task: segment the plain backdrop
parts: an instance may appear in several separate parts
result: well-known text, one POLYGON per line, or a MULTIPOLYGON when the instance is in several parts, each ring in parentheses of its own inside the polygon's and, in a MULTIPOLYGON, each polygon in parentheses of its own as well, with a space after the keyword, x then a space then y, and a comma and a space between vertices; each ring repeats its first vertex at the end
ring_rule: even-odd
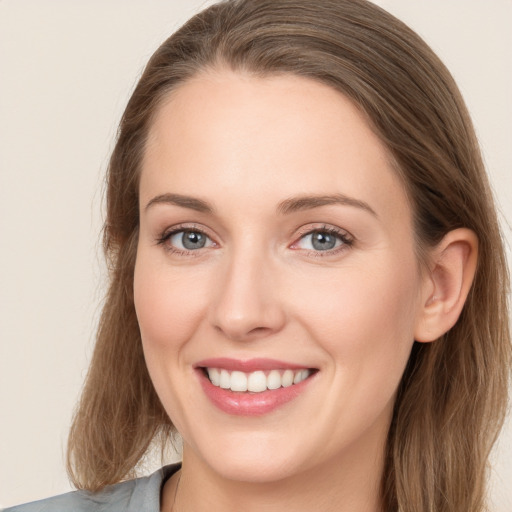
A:
MULTIPOLYGON (((104 288, 104 269, 101 250, 103 175, 120 115, 147 59, 160 43, 206 2, 199 0, 0 0, 0 507, 53 495, 71 489, 64 470, 64 449, 72 411, 89 361, 104 288)), ((512 0, 383 0, 377 1, 421 34, 447 64, 457 80, 474 119, 500 209, 504 234, 510 243, 512 232, 505 218, 512 219, 512 0)), ((509 423, 501 437, 494 459, 491 493, 496 512, 512 511, 512 427, 509 423)))

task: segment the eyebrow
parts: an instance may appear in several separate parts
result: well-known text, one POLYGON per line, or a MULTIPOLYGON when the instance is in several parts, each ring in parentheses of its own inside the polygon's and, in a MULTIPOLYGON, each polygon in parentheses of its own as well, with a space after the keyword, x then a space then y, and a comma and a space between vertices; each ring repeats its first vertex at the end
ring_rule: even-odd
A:
POLYGON ((279 205, 277 211, 282 214, 289 214, 294 212, 307 210, 329 205, 341 205, 354 207, 366 211, 376 217, 378 217, 377 213, 366 202, 341 194, 335 194, 333 195, 307 195, 295 197, 282 201, 279 205))
MULTIPOLYGON (((277 206, 277 212, 283 215, 294 213, 294 212, 307 210, 329 205, 341 205, 355 207, 366 211, 376 217, 378 217, 377 213, 365 202, 342 194, 335 194, 333 195, 306 195, 290 198, 283 201, 277 206)), ((168 204, 190 209, 203 213, 214 213, 214 208, 207 201, 189 196, 171 193, 166 193, 152 198, 146 205, 145 210, 157 204, 168 204)))
POLYGON ((168 193, 166 194, 158 195, 150 200, 144 209, 147 210, 152 206, 159 204, 169 204, 194 210, 203 213, 214 213, 214 208, 209 203, 201 199, 196 198, 179 194, 168 193))

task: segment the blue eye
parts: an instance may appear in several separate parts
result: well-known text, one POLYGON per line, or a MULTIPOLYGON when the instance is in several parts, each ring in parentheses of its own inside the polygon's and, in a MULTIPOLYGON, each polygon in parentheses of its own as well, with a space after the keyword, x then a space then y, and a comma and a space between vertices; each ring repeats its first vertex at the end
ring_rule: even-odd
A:
POLYGON ((317 229, 319 230, 314 230, 302 236, 299 241, 295 245, 295 247, 306 250, 323 252, 334 250, 344 245, 349 246, 351 245, 351 240, 343 234, 337 231, 329 229, 317 229))
POLYGON ((162 242, 166 242, 175 249, 183 251, 192 251, 215 245, 212 240, 204 233, 200 231, 191 229, 182 229, 168 234, 163 238, 162 242))

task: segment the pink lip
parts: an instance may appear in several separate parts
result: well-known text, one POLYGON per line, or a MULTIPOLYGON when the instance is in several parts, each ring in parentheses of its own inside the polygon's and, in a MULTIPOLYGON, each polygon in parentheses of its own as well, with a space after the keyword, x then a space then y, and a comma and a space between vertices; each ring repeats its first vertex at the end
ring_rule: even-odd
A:
POLYGON ((301 369, 306 367, 275 360, 263 359, 254 359, 246 361, 241 361, 225 358, 216 358, 202 361, 196 365, 196 371, 203 389, 206 395, 214 405, 227 414, 242 416, 258 416, 267 414, 298 397, 307 387, 314 376, 313 375, 298 384, 258 393, 244 392, 235 392, 215 386, 210 382, 203 369, 205 367, 226 369, 230 371, 239 371, 250 372, 260 370, 264 371, 275 369, 301 369))

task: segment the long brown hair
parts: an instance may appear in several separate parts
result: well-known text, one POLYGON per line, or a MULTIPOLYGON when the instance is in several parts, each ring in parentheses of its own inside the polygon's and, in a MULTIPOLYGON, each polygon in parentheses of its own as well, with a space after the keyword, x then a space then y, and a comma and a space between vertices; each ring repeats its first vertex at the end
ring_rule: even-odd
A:
POLYGON ((156 395, 146 369, 133 302, 133 277, 138 231, 138 181, 147 133, 158 107, 169 92, 203 70, 220 66, 260 75, 291 73, 327 84, 353 100, 388 147, 412 203, 419 259, 449 231, 462 226, 475 231, 479 241, 479 262, 473 286, 457 324, 437 342, 415 345, 398 391, 389 437, 382 487, 385 511, 438 512, 459 510, 478 512, 484 510, 487 457, 504 420, 510 371, 511 353, 507 306, 508 276, 501 237, 492 197, 473 127, 460 93, 447 69, 420 37, 394 17, 365 0, 236 0, 221 2, 196 15, 160 46, 151 58, 124 112, 108 171, 107 212, 103 243, 110 265, 111 278, 92 361, 69 438, 68 468, 76 487, 94 490, 128 477, 156 438, 164 442, 174 430, 156 395))

